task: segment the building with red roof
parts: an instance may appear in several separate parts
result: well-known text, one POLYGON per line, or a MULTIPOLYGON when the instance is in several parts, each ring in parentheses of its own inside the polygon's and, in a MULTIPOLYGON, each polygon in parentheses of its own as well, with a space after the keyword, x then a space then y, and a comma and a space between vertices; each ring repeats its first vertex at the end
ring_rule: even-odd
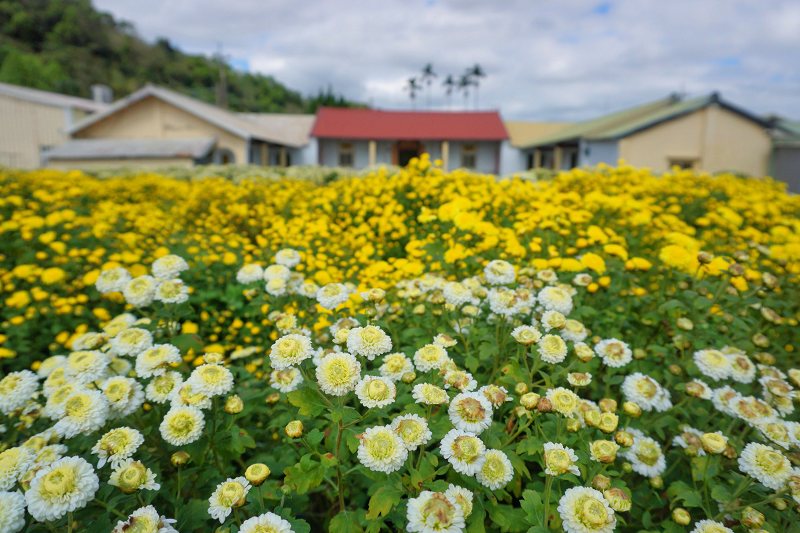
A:
POLYGON ((320 108, 310 134, 317 140, 318 164, 329 166, 347 166, 360 168, 383 164, 406 165, 410 159, 426 152, 434 159, 441 159, 445 168, 465 168, 488 173, 499 173, 501 144, 509 138, 499 113, 495 111, 407 111, 337 108, 320 108))

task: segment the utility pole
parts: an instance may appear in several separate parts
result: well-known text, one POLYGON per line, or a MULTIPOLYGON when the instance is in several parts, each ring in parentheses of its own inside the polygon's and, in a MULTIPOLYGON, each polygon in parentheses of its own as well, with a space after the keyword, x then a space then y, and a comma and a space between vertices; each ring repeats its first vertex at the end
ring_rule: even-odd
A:
POLYGON ((228 108, 228 95, 226 67, 225 57, 223 53, 222 43, 218 43, 217 48, 217 53, 215 59, 217 60, 219 69, 218 74, 218 80, 216 94, 216 105, 224 109, 228 108))

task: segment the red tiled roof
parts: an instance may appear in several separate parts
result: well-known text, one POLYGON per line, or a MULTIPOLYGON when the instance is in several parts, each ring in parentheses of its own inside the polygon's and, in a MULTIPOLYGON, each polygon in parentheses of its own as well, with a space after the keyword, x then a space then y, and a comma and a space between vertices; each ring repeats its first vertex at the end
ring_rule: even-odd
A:
POLYGON ((509 137, 498 112, 494 111, 478 112, 391 111, 364 109, 330 108, 320 108, 317 113, 317 117, 311 132, 311 136, 321 138, 378 140, 482 140, 501 141, 509 137))

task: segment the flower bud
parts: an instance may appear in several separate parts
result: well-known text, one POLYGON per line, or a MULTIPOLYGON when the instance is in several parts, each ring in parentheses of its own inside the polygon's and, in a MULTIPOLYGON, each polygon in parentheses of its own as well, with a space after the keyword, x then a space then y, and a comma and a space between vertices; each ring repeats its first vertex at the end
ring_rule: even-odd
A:
POLYGON ((238 395, 234 394, 226 399, 224 406, 224 411, 228 414, 234 415, 239 413, 243 410, 244 406, 242 399, 238 395))
POLYGON ((752 340, 753 344, 761 348, 766 348, 770 346, 770 341, 763 333, 757 333, 753 335, 752 340))
POLYGON ((649 484, 655 489, 659 489, 663 488, 664 482, 663 483, 663 478, 660 476, 656 476, 649 478, 649 484))
POLYGON ((123 492, 127 494, 133 493, 140 489, 143 485, 147 483, 148 475, 147 468, 139 461, 134 461, 120 471, 118 478, 118 488, 123 492))
POLYGON ((784 511, 787 507, 787 503, 783 498, 774 499, 771 503, 774 508, 780 511, 784 511))
POLYGON ((259 486, 268 478, 271 473, 269 467, 262 463, 255 463, 247 467, 245 473, 245 477, 253 486, 259 486))
POLYGON ((597 426, 599 429, 605 433, 610 433, 614 432, 617 428, 619 423, 619 417, 614 413, 601 413, 599 422, 597 426))
POLYGON ((528 392, 528 386, 525 382, 520 382, 515 385, 515 389, 514 389, 516 394, 522 395, 528 392))
POLYGON ((532 392, 530 392, 522 395, 520 399, 520 404, 527 409, 531 410, 536 408, 541 399, 540 395, 532 392))
POLYGON ((191 460, 191 456, 186 452, 182 450, 178 450, 180 451, 174 452, 171 456, 171 464, 176 467, 182 466, 186 464, 191 460))
POLYGON ((212 364, 220 364, 223 360, 223 355, 219 353, 215 352, 211 352, 203 355, 203 359, 205 363, 212 364))
POLYGON ((711 253, 704 251, 700 251, 697 255, 697 259, 699 263, 704 264, 708 264, 714 259, 714 255, 711 253))
POLYGON ((602 412, 614 413, 617 409, 618 405, 616 400, 609 398, 604 398, 599 401, 599 407, 602 412))
POLYGON ((605 475, 599 474, 592 479, 592 487, 598 490, 603 491, 607 489, 611 486, 611 479, 605 475))
POLYGON ((675 364, 672 364, 668 366, 668 371, 672 374, 678 376, 682 375, 683 371, 683 370, 679 365, 675 364))
POLYGON ((764 525, 765 520, 765 516, 760 512, 753 508, 748 506, 742 510, 742 516, 741 521, 743 525, 749 529, 754 529, 759 528, 764 525))
POLYGON ((618 443, 608 440, 595 440, 590 445, 591 456, 599 462, 608 464, 615 461, 619 447, 618 443))
POLYGON ((634 439, 632 434, 626 431, 619 431, 614 436, 615 440, 620 446, 625 447, 629 447, 633 445, 634 439))
POLYGON ((727 438, 719 433, 704 433, 700 438, 703 448, 707 453, 714 454, 720 454, 724 452, 728 444, 727 438))
POLYGON ((740 264, 736 263, 732 263, 728 268, 728 271, 732 277, 740 277, 744 275, 745 271, 744 267, 740 264))
POLYGON ((265 403, 269 404, 273 404, 277 403, 280 399, 280 393, 276 392, 272 393, 271 393, 265 398, 265 403))
POLYGON ((673 521, 679 525, 684 526, 691 524, 691 516, 687 510, 680 507, 676 507, 672 512, 672 517, 673 521))
POLYGON ((624 473, 629 473, 633 472, 633 468, 631 463, 627 462, 624 462, 622 465, 622 469, 624 473))
POLYGON ((626 512, 630 510, 632 506, 631 498, 628 495, 622 488, 611 488, 603 491, 603 494, 612 509, 618 512, 626 512))
POLYGON ((686 384, 686 391, 688 395, 698 398, 703 396, 707 390, 703 385, 696 381, 691 381, 686 384))
POLYGON ((404 373, 401 377, 401 380, 405 383, 411 383, 416 379, 416 375, 415 372, 411 371, 412 372, 408 372, 404 373))
POLYGON ((689 331, 693 330, 694 326, 693 322, 689 319, 685 317, 679 317, 676 322, 676 326, 682 330, 689 331))
POLYGON ((593 410, 588 410, 590 411, 585 412, 583 416, 585 421, 588 426, 593 427, 598 427, 600 423, 601 417, 601 413, 597 411, 593 410))
POLYGON ((547 398, 541 398, 538 402, 537 407, 538 411, 542 413, 548 413, 552 411, 552 402, 547 398))
POLYGON ((285 434, 291 438, 298 438, 302 436, 304 427, 302 422, 298 420, 295 420, 288 423, 285 427, 285 434))
POLYGON ((638 418, 642 413, 640 406, 634 402, 628 401, 623 403, 623 409, 624 413, 631 417, 638 418))
POLYGON ((581 426, 580 421, 576 418, 568 418, 567 421, 566 427, 568 431, 574 433, 580 430, 581 426))

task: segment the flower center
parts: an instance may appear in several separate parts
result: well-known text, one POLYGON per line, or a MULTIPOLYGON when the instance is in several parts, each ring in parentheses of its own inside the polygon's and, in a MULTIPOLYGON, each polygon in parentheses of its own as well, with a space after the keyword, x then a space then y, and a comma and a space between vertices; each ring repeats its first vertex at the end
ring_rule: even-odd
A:
POLYGON ((454 453, 458 459, 464 462, 472 463, 478 459, 480 450, 476 437, 464 436, 456 437, 453 447, 454 453))
POLYGON ((367 389, 367 393, 368 397, 374 400, 380 400, 384 399, 388 396, 389 390, 388 386, 381 380, 377 379, 369 382, 367 389))
POLYGON ((451 525, 454 519, 455 514, 455 510, 453 506, 442 493, 434 493, 428 501, 426 502, 421 511, 427 525, 434 525, 440 528, 446 527, 451 525))
POLYGON ((486 411, 479 401, 474 398, 465 398, 460 401, 458 406, 462 418, 469 422, 476 422, 481 421, 485 417, 486 411))
POLYGON ((223 485, 220 491, 220 502, 227 507, 232 507, 244 498, 245 491, 241 484, 237 482, 230 482, 223 485))
POLYGON ((584 525, 593 528, 600 528, 609 522, 609 518, 608 513, 604 505, 598 500, 594 498, 588 497, 578 504, 578 512, 580 520, 584 525))
POLYGON ((41 490, 44 496, 49 499, 57 498, 69 494, 75 490, 77 482, 75 472, 71 469, 67 467, 59 467, 44 476, 41 486, 41 490))

